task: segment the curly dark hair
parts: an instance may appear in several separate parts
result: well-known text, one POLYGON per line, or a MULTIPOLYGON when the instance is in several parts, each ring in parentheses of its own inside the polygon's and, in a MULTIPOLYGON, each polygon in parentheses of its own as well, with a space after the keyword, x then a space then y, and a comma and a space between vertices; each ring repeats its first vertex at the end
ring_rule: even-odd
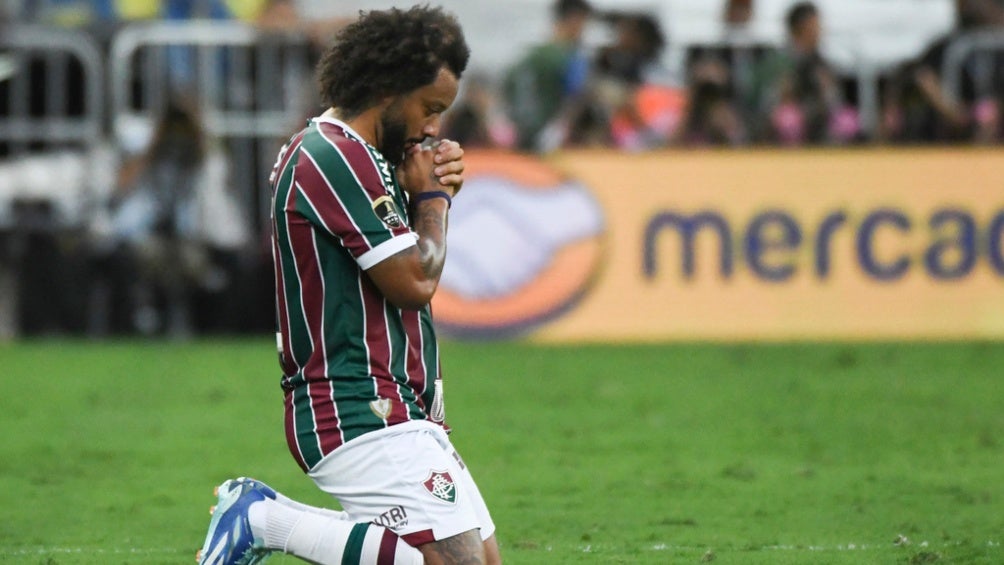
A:
POLYGON ((445 67, 459 79, 466 67, 470 53, 461 28, 455 17, 438 7, 416 5, 406 11, 395 8, 384 11, 361 11, 359 19, 337 33, 334 44, 322 55, 317 71, 321 98, 324 104, 339 108, 345 118, 355 117, 385 97, 403 95, 433 82, 441 68, 445 67))

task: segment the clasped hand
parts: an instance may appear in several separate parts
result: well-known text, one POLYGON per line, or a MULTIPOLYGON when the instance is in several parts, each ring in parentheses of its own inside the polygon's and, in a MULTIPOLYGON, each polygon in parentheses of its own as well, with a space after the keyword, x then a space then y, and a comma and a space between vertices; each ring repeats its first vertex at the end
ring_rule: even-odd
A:
POLYGON ((412 195, 422 192, 438 190, 447 192, 454 196, 460 190, 463 184, 464 164, 462 160, 464 152, 459 143, 455 141, 445 139, 431 145, 419 144, 410 148, 399 170, 401 183, 405 191, 412 195))

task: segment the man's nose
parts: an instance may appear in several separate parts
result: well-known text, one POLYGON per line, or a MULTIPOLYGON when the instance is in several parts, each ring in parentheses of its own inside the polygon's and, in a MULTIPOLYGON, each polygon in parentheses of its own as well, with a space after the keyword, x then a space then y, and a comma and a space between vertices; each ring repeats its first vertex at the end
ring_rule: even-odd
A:
POLYGON ((438 115, 428 121, 425 125, 422 131, 426 136, 431 137, 438 137, 441 125, 441 119, 438 115))

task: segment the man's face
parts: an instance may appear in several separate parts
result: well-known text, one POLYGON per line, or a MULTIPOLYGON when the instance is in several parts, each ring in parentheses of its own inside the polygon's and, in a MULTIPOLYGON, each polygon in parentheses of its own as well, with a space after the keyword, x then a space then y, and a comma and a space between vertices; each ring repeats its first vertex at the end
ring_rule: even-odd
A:
POLYGON ((591 14, 588 12, 581 12, 570 15, 566 21, 572 35, 577 42, 580 41, 590 20, 591 14))
POLYGON ((458 81, 454 74, 442 67, 433 82, 404 95, 393 99, 381 115, 381 132, 378 149, 393 165, 398 165, 403 161, 405 153, 413 146, 420 143, 427 137, 435 137, 439 135, 442 114, 455 100, 458 90, 458 81))
POLYGON ((747 24, 752 18, 752 5, 750 0, 730 0, 727 5, 725 16, 726 23, 737 26, 747 24))
POLYGON ((797 29, 795 40, 803 49, 813 51, 819 48, 821 36, 821 26, 820 19, 818 14, 813 14, 800 24, 797 29))

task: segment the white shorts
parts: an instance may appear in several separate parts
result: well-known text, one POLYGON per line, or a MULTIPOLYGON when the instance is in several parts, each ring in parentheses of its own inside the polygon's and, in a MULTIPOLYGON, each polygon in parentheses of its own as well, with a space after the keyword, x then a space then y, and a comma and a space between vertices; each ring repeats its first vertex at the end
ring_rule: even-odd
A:
POLYGON ((495 529, 486 505, 470 473, 440 426, 426 421, 413 421, 368 433, 345 444, 323 458, 308 474, 320 488, 337 499, 352 521, 375 523, 386 527, 415 547, 434 541, 441 540, 477 528, 483 540, 489 538, 495 529))

